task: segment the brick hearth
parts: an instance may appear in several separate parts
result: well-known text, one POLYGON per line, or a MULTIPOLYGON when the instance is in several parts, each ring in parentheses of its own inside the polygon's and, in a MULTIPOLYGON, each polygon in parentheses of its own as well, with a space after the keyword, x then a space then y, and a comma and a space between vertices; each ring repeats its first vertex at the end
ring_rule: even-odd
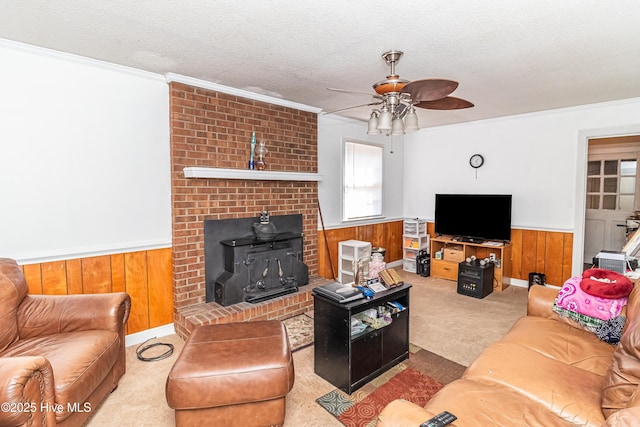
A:
POLYGON ((178 311, 176 321, 176 333, 184 339, 186 339, 195 326, 203 325, 262 320, 282 320, 313 310, 312 289, 330 281, 326 279, 317 277, 312 279, 308 285, 301 286, 298 292, 275 298, 255 304, 244 302, 225 307, 216 303, 196 304, 178 311))

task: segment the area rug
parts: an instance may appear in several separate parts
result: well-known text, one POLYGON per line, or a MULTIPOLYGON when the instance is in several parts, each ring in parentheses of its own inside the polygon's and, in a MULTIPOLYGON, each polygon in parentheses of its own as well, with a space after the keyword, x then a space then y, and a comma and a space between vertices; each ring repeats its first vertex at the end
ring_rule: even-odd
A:
POLYGON ((312 312, 306 313, 287 319, 283 321, 289 338, 290 346, 292 351, 296 351, 309 346, 313 344, 314 339, 313 314, 312 312))
POLYGON ((372 427, 376 424, 377 416, 387 404, 396 399, 404 399, 423 406, 446 384, 461 377, 466 367, 414 345, 410 343, 410 357, 353 393, 349 395, 340 390, 336 389, 317 399, 315 401, 344 425, 348 427, 372 427))

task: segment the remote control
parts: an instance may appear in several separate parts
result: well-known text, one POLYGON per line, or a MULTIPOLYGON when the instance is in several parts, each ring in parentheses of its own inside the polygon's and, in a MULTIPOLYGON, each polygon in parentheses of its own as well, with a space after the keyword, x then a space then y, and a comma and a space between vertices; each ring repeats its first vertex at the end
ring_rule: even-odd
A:
POLYGON ((447 411, 443 411, 443 412, 426 421, 419 426, 422 427, 443 427, 448 425, 457 419, 457 417, 447 411))

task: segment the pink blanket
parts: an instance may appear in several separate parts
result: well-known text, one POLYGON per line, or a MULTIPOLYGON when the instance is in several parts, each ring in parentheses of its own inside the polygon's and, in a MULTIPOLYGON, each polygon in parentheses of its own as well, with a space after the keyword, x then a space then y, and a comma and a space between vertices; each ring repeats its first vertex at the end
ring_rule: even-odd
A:
POLYGON ((583 278, 579 276, 574 276, 567 280, 558 294, 556 303, 559 307, 588 316, 603 320, 609 320, 620 315, 621 310, 627 303, 627 298, 611 299, 607 299, 593 296, 586 293, 580 288, 580 282, 583 278))

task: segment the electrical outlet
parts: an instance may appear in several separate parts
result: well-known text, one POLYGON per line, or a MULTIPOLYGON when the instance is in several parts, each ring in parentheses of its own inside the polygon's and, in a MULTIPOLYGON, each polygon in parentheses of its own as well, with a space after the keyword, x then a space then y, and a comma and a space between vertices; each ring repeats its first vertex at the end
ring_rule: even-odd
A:
POLYGON ((490 261, 495 262, 496 258, 496 257, 495 253, 490 253, 489 256, 490 261))

